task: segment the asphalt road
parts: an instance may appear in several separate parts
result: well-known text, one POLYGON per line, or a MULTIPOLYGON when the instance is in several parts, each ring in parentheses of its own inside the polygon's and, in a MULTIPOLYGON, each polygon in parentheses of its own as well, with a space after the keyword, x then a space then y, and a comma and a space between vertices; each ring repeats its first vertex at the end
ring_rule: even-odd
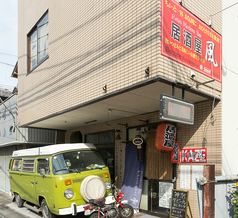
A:
MULTIPOLYGON (((26 207, 18 208, 15 202, 13 202, 13 197, 8 194, 4 192, 0 191, 0 218, 38 218, 42 217, 41 213, 35 213, 34 211, 30 210, 27 208, 26 207)), ((80 213, 75 216, 59 216, 57 217, 64 218, 80 218, 87 217, 82 214, 84 213, 80 213)))
MULTIPOLYGON (((25 207, 19 208, 17 206, 15 202, 13 202, 13 197, 6 193, 0 190, 0 218, 38 218, 42 217, 41 213, 36 213, 33 211, 25 207)), ((84 214, 83 213, 79 213, 75 216, 70 215, 66 216, 57 216, 60 218, 83 218, 87 217, 88 218, 88 216, 84 216, 84 214)), ((132 217, 149 218, 155 218, 157 217, 141 213, 137 213, 132 217)))
MULTIPOLYGON (((42 218, 42 216, 40 212, 39 214, 25 207, 19 208, 17 206, 15 202, 13 202, 11 203, 6 205, 6 206, 5 210, 8 211, 7 214, 2 214, 2 213, 1 206, 0 208, 0 218, 6 218, 4 217, 11 218, 42 218), (4 215, 2 217, 1 214, 4 215)), ((75 216, 58 216, 56 217, 65 218, 80 218, 87 217, 83 215, 83 213, 80 214, 80 213, 75 216)))

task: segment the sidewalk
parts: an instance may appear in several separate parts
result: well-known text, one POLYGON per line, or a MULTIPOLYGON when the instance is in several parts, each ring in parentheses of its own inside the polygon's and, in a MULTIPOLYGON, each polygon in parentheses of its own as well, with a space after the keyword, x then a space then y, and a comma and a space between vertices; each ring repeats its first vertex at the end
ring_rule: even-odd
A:
MULTIPOLYGON (((8 194, 2 191, 0 191, 0 218, 22 218, 31 217, 33 216, 29 216, 28 217, 29 213, 26 208, 23 208, 27 210, 25 210, 20 213, 18 212, 19 208, 17 206, 15 202, 11 202, 13 201, 13 196, 11 196, 8 194)), ((39 218, 38 216, 37 218, 39 218)))

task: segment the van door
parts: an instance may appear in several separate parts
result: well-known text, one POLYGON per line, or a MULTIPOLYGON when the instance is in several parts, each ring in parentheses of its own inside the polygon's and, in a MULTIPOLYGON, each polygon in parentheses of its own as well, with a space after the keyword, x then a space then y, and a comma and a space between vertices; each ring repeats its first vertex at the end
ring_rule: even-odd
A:
POLYGON ((19 185, 19 181, 21 172, 22 160, 21 158, 16 158, 18 159, 13 159, 10 161, 9 168, 10 180, 10 184, 11 190, 13 194, 16 193, 18 193, 22 198, 22 189, 19 185))
POLYGON ((46 199, 47 204, 50 197, 51 199, 54 194, 53 188, 54 182, 51 175, 50 177, 49 157, 46 158, 38 158, 37 161, 37 172, 35 176, 36 189, 36 193, 38 200, 40 196, 46 199), (45 176, 41 175, 40 174, 40 170, 43 169, 45 173, 45 176))

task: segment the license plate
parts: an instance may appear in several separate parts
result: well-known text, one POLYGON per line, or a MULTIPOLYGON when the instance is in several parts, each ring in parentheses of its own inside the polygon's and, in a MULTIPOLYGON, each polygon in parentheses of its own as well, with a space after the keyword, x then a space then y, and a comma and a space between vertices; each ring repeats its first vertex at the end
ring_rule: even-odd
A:
POLYGON ((90 210, 85 210, 84 213, 84 215, 88 216, 88 214, 89 216, 91 212, 90 211, 90 210))

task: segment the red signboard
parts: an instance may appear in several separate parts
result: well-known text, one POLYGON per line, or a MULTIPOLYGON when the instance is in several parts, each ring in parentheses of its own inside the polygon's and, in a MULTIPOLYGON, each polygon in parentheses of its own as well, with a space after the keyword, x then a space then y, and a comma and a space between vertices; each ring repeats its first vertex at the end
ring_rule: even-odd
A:
POLYGON ((174 60, 184 65, 209 77, 221 83, 221 66, 222 62, 221 55, 221 36, 183 7, 174 0, 162 0, 161 17, 161 32, 162 30, 161 39, 161 53, 165 56, 174 60))
POLYGON ((182 149, 181 152, 181 162, 184 163, 206 163, 207 161, 207 149, 205 148, 196 148, 194 149, 182 149))

